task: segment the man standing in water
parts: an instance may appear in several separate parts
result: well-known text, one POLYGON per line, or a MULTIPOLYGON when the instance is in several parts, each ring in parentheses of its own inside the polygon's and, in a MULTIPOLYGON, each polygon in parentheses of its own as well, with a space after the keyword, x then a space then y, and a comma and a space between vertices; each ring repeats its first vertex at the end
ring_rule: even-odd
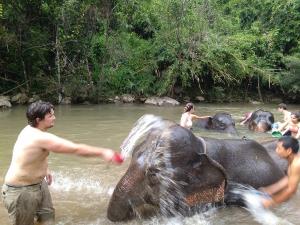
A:
POLYGON ((267 187, 261 188, 261 190, 271 195, 271 199, 264 199, 262 202, 265 208, 268 208, 289 200, 296 192, 300 181, 300 156, 298 153, 299 148, 299 144, 297 140, 293 137, 289 136, 284 136, 279 139, 277 145, 276 151, 279 156, 285 159, 287 159, 288 163, 288 174, 277 182, 267 187))
POLYGON ((39 101, 33 103, 28 107, 26 115, 28 120, 28 125, 19 134, 14 146, 11 163, 4 180, 4 184, 2 190, 2 197, 4 205, 8 211, 10 220, 13 225, 33 225, 35 217, 40 224, 54 224, 54 216, 55 214, 48 186, 52 181, 52 177, 48 169, 48 156, 50 152, 70 154, 86 157, 101 157, 107 161, 112 161, 116 163, 122 163, 123 159, 119 154, 110 149, 95 147, 83 144, 78 144, 51 134, 46 131, 54 125, 55 118, 53 105, 48 102, 39 101))

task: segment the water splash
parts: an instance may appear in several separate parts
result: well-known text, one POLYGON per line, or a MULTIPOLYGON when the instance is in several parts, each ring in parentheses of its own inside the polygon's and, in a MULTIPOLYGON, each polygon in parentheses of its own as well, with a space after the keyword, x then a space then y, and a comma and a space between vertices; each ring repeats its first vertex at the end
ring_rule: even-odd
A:
POLYGON ((135 123, 135 124, 131 131, 120 147, 122 151, 121 153, 122 155, 125 159, 129 157, 138 141, 140 140, 148 134, 151 129, 155 128, 159 128, 163 129, 165 124, 162 118, 154 115, 147 114, 143 116, 135 123))
POLYGON ((86 193, 84 192, 91 193, 101 195, 110 195, 112 191, 113 187, 108 186, 103 184, 101 181, 92 179, 93 178, 85 177, 74 177, 74 173, 73 175, 59 172, 54 172, 53 170, 53 178, 54 176, 53 182, 50 187, 55 191, 57 191, 63 193, 75 193, 73 192, 80 193, 86 193))
POLYGON ((263 192, 261 192, 251 187, 242 185, 236 185, 236 186, 231 192, 240 196, 244 201, 246 205, 246 210, 248 210, 252 215, 256 221, 263 225, 293 225, 293 224, 286 220, 277 216, 269 210, 265 208, 262 204, 262 199, 266 198, 270 198, 270 196, 263 192))
MULTIPOLYGON (((145 168, 145 173, 155 173, 156 179, 159 180, 159 208, 161 216, 184 216, 194 214, 196 212, 200 212, 204 210, 208 210, 208 208, 201 205, 198 207, 194 207, 193 212, 187 212, 191 207, 186 203, 184 191, 188 185, 188 184, 182 181, 172 179, 177 176, 175 175, 178 173, 172 164, 171 159, 176 156, 174 152, 171 153, 172 146, 168 139, 168 137, 173 133, 166 129, 168 127, 174 123, 153 115, 145 115, 137 121, 126 139, 121 146, 123 158, 127 158, 131 154, 138 142, 139 144, 154 128, 157 135, 161 130, 161 135, 159 135, 151 141, 146 144, 143 148, 144 149, 143 154, 138 157, 136 163, 145 168), (154 167, 156 171, 151 171, 154 167)), ((135 205, 129 201, 129 203, 138 218, 140 213, 135 209, 135 205)), ((151 187, 145 186, 151 190, 151 187)))

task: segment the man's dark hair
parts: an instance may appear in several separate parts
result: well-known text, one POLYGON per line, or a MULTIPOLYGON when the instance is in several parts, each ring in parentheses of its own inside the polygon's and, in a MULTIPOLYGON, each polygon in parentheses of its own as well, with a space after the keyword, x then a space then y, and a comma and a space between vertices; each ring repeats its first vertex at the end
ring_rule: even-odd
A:
POLYGON ((287 110, 287 105, 284 103, 280 103, 278 106, 278 108, 283 108, 281 109, 287 110))
POLYGON ((296 154, 298 153, 299 147, 299 143, 297 139, 291 136, 285 136, 281 137, 278 141, 279 142, 281 142, 283 147, 286 149, 291 148, 293 153, 296 154))
POLYGON ((42 120, 44 119, 46 114, 51 112, 51 108, 52 109, 54 110, 54 106, 50 103, 39 100, 40 101, 33 102, 33 103, 29 105, 27 110, 26 115, 28 122, 28 124, 34 127, 36 127, 37 123, 36 119, 38 118, 42 120))

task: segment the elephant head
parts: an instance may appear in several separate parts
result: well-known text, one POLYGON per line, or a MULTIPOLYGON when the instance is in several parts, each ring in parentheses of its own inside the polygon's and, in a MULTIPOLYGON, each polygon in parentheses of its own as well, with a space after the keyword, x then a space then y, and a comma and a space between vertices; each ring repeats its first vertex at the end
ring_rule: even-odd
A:
POLYGON ((238 134, 237 133, 235 126, 235 122, 229 113, 218 113, 213 116, 214 117, 210 117, 203 119, 197 119, 197 120, 193 122, 193 128, 199 128, 211 130, 228 133, 234 134, 238 134))
MULTIPOLYGON (((147 132, 145 136, 137 139, 140 143, 133 147, 132 158, 128 170, 118 183, 110 200, 107 213, 108 218, 112 221, 121 221, 128 220, 135 217, 147 217, 155 214, 172 215, 189 215, 198 211, 207 203, 224 202, 224 190, 226 189, 227 181, 223 167, 206 155, 203 144, 199 138, 195 137, 191 131, 169 121, 160 121, 161 127, 154 126, 147 132)), ((140 131, 135 127, 134 129, 139 136, 140 131)), ((130 134, 130 137, 134 139, 134 135, 130 134)))
POLYGON ((263 109, 259 109, 255 111, 254 111, 251 116, 248 123, 248 129, 252 131, 261 132, 266 132, 272 129, 272 125, 274 122, 274 116, 271 112, 262 110, 263 109))

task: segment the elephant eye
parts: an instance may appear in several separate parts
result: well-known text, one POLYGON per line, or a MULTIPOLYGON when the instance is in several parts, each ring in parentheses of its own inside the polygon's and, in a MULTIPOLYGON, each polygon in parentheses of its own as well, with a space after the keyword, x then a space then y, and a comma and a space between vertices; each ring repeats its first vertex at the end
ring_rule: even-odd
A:
POLYGON ((225 124, 221 122, 220 125, 220 127, 225 127, 225 124))

